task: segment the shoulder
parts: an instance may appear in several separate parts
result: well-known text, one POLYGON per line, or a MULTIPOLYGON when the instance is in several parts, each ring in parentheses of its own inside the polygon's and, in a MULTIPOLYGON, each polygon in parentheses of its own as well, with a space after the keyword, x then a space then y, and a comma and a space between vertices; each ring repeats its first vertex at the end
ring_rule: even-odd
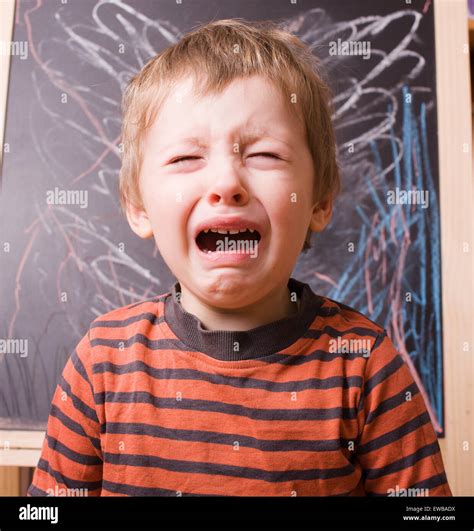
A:
POLYGON ((135 359, 138 351, 147 350, 151 341, 159 340, 162 336, 162 328, 160 324, 164 319, 164 306, 166 298, 170 295, 169 291, 156 296, 114 309, 97 317, 91 324, 88 332, 92 363, 111 362, 116 361, 122 363, 135 359))
POLYGON ((320 308, 318 313, 324 325, 337 331, 343 333, 347 333, 352 332, 361 334, 376 335, 380 335, 385 333, 384 327, 369 318, 361 312, 352 307, 324 296, 319 296, 321 301, 320 308))
POLYGON ((400 365, 401 359, 385 328, 354 308, 345 304, 326 297, 320 296, 321 301, 317 319, 313 326, 312 334, 324 344, 324 349, 328 352, 331 359, 339 359, 346 363, 355 364, 363 374, 367 369, 369 374, 380 369, 390 363, 400 365))
POLYGON ((132 303, 131 304, 116 308, 95 318, 92 322, 90 326, 91 331, 97 328, 121 328, 143 320, 155 320, 163 315, 163 311, 165 300, 170 295, 169 291, 159 295, 132 303))

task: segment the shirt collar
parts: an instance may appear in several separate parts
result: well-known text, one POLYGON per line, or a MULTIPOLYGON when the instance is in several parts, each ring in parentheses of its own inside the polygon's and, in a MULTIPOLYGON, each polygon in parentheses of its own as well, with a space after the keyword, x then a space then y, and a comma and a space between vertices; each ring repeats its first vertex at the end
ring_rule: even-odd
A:
POLYGON ((199 319, 194 315, 185 311, 179 302, 179 294, 181 290, 179 282, 175 282, 165 300, 165 321, 177 337, 184 343, 193 350, 202 352, 216 359, 226 361, 234 361, 260 358, 280 351, 288 347, 304 334, 316 317, 322 302, 322 298, 315 294, 308 284, 290 278, 287 285, 291 293, 295 292, 300 300, 298 311, 294 315, 245 331, 206 330, 199 319))

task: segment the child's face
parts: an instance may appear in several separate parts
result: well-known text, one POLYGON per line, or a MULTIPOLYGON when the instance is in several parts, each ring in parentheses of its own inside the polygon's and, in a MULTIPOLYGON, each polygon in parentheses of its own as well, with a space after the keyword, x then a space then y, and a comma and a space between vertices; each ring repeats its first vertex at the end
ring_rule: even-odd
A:
POLYGON ((154 236, 161 255, 182 286, 206 303, 221 308, 238 308, 255 303, 271 291, 285 286, 301 251, 308 228, 319 232, 329 222, 332 206, 326 203, 322 208, 313 207, 312 196, 314 174, 312 158, 306 140, 303 123, 296 118, 296 112, 269 81, 259 75, 254 77, 235 81, 222 93, 199 100, 194 96, 192 78, 187 78, 166 100, 144 139, 140 188, 144 211, 131 206, 127 214, 132 229, 143 238, 154 236), (255 228, 255 233, 246 232, 247 243, 229 242, 239 235, 221 234, 196 237, 202 228, 223 227, 228 220, 239 222, 238 228, 255 228), (228 251, 240 248, 241 252, 207 253, 200 248, 221 248, 227 244, 228 251), (189 137, 197 138, 197 145, 185 139, 189 137), (276 158, 261 153, 274 154, 276 158))

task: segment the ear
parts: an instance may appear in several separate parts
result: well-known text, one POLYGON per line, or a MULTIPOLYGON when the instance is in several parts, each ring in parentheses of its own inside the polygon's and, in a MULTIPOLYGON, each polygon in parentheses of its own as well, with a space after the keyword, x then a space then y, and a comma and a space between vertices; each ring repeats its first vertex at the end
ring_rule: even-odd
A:
POLYGON ((126 209, 126 213, 127 219, 132 230, 140 237, 144 239, 150 238, 153 236, 153 232, 151 224, 147 214, 143 207, 138 207, 131 203, 132 202, 127 201, 126 209))
POLYGON ((331 219, 333 211, 333 204, 332 199, 327 199, 314 205, 310 224, 309 229, 314 232, 321 232, 327 226, 331 219))

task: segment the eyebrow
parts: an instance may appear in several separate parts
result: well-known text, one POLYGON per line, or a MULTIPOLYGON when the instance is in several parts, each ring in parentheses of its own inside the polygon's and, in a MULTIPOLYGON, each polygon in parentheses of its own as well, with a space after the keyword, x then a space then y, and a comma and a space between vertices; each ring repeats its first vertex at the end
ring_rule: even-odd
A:
MULTIPOLYGON (((285 141, 274 137, 269 135, 269 131, 265 129, 266 130, 260 130, 257 132, 251 132, 244 133, 240 136, 242 144, 249 144, 253 143, 258 140, 268 138, 285 144, 292 149, 292 145, 285 141)), ((165 145, 161 149, 162 152, 165 152, 173 148, 179 144, 186 144, 193 145, 199 147, 204 147, 204 144, 201 138, 197 136, 187 136, 189 137, 180 138, 173 142, 165 145)))
POLYGON ((195 136, 190 137, 182 138, 177 139, 172 142, 165 145, 160 148, 161 153, 165 153, 179 145, 185 144, 192 145, 200 147, 203 147, 203 143, 201 139, 195 136))

